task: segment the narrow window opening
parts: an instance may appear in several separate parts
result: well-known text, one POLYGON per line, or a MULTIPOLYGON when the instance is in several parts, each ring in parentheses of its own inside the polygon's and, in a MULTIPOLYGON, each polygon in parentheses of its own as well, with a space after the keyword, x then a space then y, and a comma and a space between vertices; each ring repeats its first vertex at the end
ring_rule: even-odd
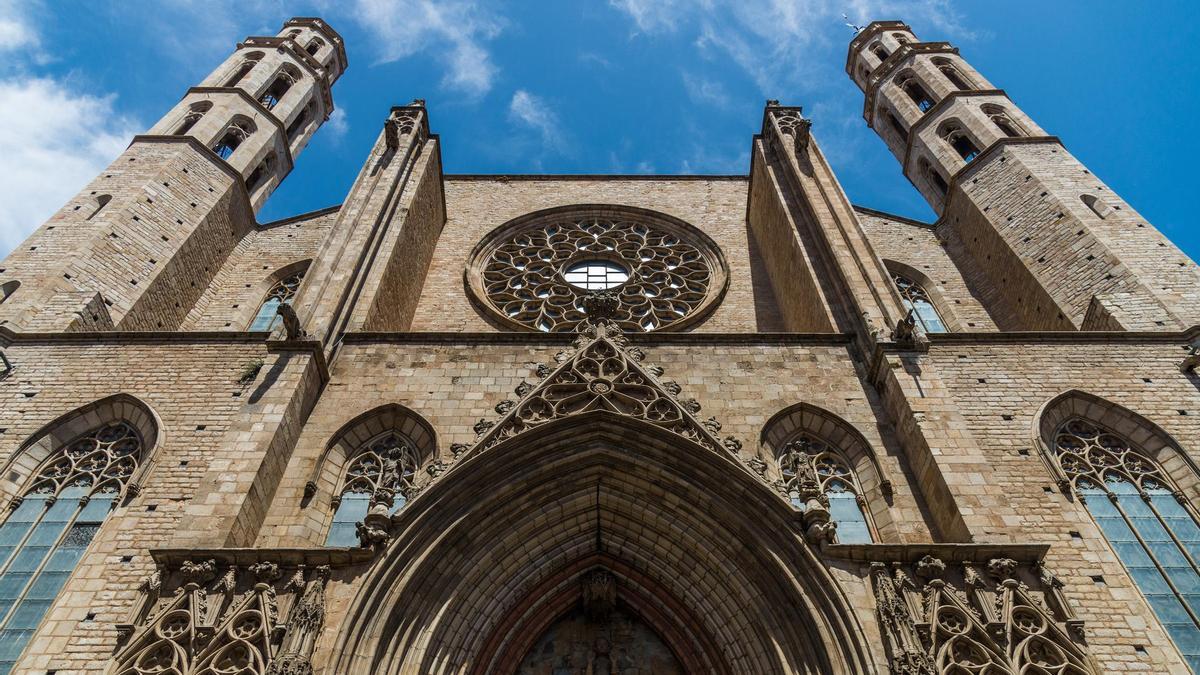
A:
POLYGON ((247 179, 246 182, 248 192, 253 193, 267 181, 274 170, 275 156, 273 153, 263 159, 247 179))
POLYGON ((99 214, 112 199, 111 195, 104 194, 95 197, 95 207, 87 218, 89 221, 99 214))
POLYGON ((296 81, 296 77, 287 71, 283 71, 278 75, 274 81, 267 89, 260 98, 260 102, 269 110, 273 109, 279 102, 296 81))
POLYGON ((893 113, 890 110, 885 113, 889 123, 901 141, 905 141, 907 138, 907 132, 903 126, 893 113))
POLYGON ((321 49, 324 45, 323 41, 318 38, 313 38, 308 44, 305 51, 310 55, 315 56, 321 49))
POLYGON ((893 280, 899 290, 904 306, 911 311, 926 333, 944 333, 949 332, 925 288, 920 284, 902 275, 893 273, 893 280))
POLYGON ((873 538, 864 507, 865 500, 856 476, 841 451, 815 438, 805 435, 786 444, 776 458, 790 500, 794 508, 805 512, 812 500, 827 499, 830 520, 836 524, 836 543, 871 543, 873 538))
POLYGON ((334 501, 333 521, 325 543, 326 547, 354 547, 359 545, 357 526, 365 520, 373 499, 390 497, 389 512, 394 514, 404 507, 414 488, 418 465, 416 449, 408 439, 393 431, 388 431, 360 446, 346 470, 341 491, 334 501))
POLYGON ((926 112, 934 106, 934 100, 925 89, 912 75, 900 81, 900 87, 910 98, 922 112, 926 112))
POLYGON ((289 125, 286 132, 289 142, 293 141, 307 126, 312 116, 313 104, 311 102, 303 108, 301 112, 289 125))
POLYGON ((304 278, 304 271, 286 277, 274 284, 261 304, 248 330, 252 331, 271 331, 283 320, 277 315, 277 309, 280 305, 292 303, 304 278))
POLYGON ((214 152, 223 159, 228 160, 233 153, 249 136, 253 131, 252 127, 244 122, 236 122, 231 125, 213 148, 214 152))
POLYGON ((889 55, 887 51, 880 43, 876 42, 870 48, 871 53, 881 62, 887 59, 889 55))

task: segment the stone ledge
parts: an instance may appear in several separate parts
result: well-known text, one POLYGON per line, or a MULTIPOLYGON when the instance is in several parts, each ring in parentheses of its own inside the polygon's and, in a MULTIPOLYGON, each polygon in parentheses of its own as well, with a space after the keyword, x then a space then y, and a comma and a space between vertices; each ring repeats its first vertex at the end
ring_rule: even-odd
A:
POLYGON ((828 557, 858 562, 916 562, 929 555, 948 563, 985 561, 995 558, 1009 558, 1021 563, 1037 563, 1043 559, 1052 544, 1046 543, 1001 544, 945 543, 913 544, 897 544, 874 543, 870 544, 833 544, 826 547, 823 552, 828 557))
POLYGON ((377 555, 369 549, 336 547, 338 548, 226 548, 212 549, 178 548, 153 549, 149 552, 157 564, 170 568, 177 567, 186 561, 201 561, 211 559, 224 566, 234 565, 245 566, 261 562, 271 562, 284 566, 304 565, 311 567, 327 565, 333 568, 357 565, 373 560, 377 555))

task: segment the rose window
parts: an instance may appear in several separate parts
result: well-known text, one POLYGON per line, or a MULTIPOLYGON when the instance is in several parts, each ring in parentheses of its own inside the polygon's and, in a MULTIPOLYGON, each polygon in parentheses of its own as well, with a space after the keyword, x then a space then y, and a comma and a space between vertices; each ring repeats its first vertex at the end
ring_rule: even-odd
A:
POLYGON ((611 319, 630 332, 679 329, 695 322, 713 309, 725 289, 728 275, 722 256, 713 242, 694 227, 670 217, 643 210, 583 207, 550 210, 518 219, 496 230, 475 249, 467 271, 467 282, 476 302, 507 327, 553 332, 574 332, 585 319, 611 319))

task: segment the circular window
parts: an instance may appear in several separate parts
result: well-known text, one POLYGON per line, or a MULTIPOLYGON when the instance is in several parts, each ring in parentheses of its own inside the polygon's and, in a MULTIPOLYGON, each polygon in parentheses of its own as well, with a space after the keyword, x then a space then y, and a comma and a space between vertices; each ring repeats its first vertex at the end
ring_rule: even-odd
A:
POLYGON ((724 261, 714 242, 692 226, 671 217, 641 209, 609 207, 566 207, 530 214, 498 228, 476 247, 467 268, 467 285, 476 302, 506 326, 550 332, 572 332, 588 317, 588 306, 604 308, 605 316, 630 332, 683 328, 709 313, 724 292, 728 276, 724 261), (588 303, 589 296, 605 293, 617 299, 600 304, 588 303))
POLYGON ((612 262, 597 260, 588 260, 572 264, 564 271, 563 276, 566 281, 573 286, 590 291, 606 290, 614 288, 626 282, 629 277, 628 271, 622 267, 612 262))

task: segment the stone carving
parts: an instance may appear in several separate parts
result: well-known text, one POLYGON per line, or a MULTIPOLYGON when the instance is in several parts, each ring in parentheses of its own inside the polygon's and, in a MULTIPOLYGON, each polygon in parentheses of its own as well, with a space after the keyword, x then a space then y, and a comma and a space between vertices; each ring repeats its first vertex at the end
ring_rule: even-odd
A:
POLYGON ((307 335, 301 326, 300 321, 293 307, 290 304, 284 303, 277 306, 276 313, 282 320, 285 339, 290 341, 307 339, 307 335))
POLYGON ((603 623, 616 607, 617 595, 617 586, 615 577, 608 571, 603 569, 597 569, 586 574, 583 579, 582 601, 585 614, 594 622, 603 623))
POLYGON ((601 410, 633 417, 666 429, 713 451, 729 447, 694 416, 699 404, 678 401, 663 383, 635 358, 630 355, 630 345, 619 324, 609 321, 594 323, 587 322, 558 367, 549 373, 497 422, 482 420, 476 424, 477 439, 473 449, 486 449, 532 428, 563 417, 601 410))
MULTIPOLYGON (((329 573, 327 567, 310 574, 307 586, 294 587, 290 580, 285 581, 278 563, 264 561, 245 566, 231 565, 219 579, 212 580, 217 563, 210 559, 200 563, 185 561, 176 568, 156 571, 168 592, 145 592, 129 623, 117 627, 127 640, 114 657, 115 675, 219 675, 233 672, 242 675, 309 675, 312 671, 309 662, 324 613, 324 585, 329 573), (291 604, 288 621, 282 625, 279 620, 280 601, 291 604)), ((294 573, 304 580, 304 570, 298 567, 294 573)))
POLYGON ((386 542, 390 524, 390 514, 414 494, 416 473, 418 468, 417 451, 410 441, 394 431, 389 431, 364 444, 354 456, 345 474, 343 486, 332 501, 332 506, 336 509, 341 502, 342 496, 350 493, 370 495, 367 517, 371 526, 365 527, 360 523, 356 528, 362 546, 375 549, 386 542))
POLYGON ((1123 438, 1083 419, 1076 418, 1068 421, 1060 427, 1055 438, 1053 451, 1066 480, 1060 487, 1068 490, 1073 484, 1076 489, 1105 488, 1107 477, 1120 477, 1135 486, 1146 497, 1146 489, 1167 487, 1172 484, 1163 474, 1158 464, 1135 449, 1123 438))
POLYGON ((1004 570, 1009 577, 993 585, 976 572, 981 561, 964 564, 962 575, 950 575, 944 562, 928 554, 917 563, 872 563, 871 572, 879 621, 890 663, 890 672, 917 675, 947 675, 954 673, 1089 675, 1095 672, 1069 623, 1075 620, 1057 588, 1044 581, 1053 577, 1039 568, 1002 558, 992 560, 989 566, 1004 570), (925 580, 923 587, 913 583, 910 569, 925 580))
POLYGON ((794 149, 797 155, 803 154, 808 145, 812 123, 809 119, 803 117, 800 108, 785 108, 773 112, 773 116, 781 134, 788 136, 792 139, 794 149))
POLYGON ((545 332, 577 332, 584 321, 612 321, 628 332, 668 329, 691 321, 714 302, 724 288, 726 273, 716 247, 699 232, 690 232, 686 226, 648 215, 631 214, 626 218, 580 212, 549 217, 503 230, 481 247, 468 267, 468 284, 480 303, 495 312, 502 324, 545 332), (563 272, 573 265, 594 260, 622 268, 624 281, 611 289, 592 290, 567 282, 563 272))
POLYGON ((892 340, 903 347, 918 347, 928 343, 928 338, 915 314, 915 311, 910 309, 906 314, 897 324, 891 335, 892 340))
POLYGON ((123 490, 127 491, 130 480, 142 462, 143 442, 138 432, 128 423, 115 421, 74 440, 47 458, 40 467, 24 494, 57 495, 64 488, 72 485, 95 486, 89 498, 119 500, 123 490))

